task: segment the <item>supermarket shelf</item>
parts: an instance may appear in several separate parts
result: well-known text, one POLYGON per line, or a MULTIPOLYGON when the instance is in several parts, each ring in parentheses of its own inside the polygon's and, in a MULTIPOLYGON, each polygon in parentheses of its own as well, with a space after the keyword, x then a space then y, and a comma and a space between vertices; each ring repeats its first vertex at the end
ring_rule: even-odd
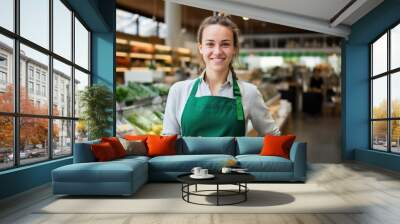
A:
POLYGON ((132 58, 136 58, 147 59, 151 59, 153 58, 152 54, 142 53, 131 53, 128 55, 132 58))

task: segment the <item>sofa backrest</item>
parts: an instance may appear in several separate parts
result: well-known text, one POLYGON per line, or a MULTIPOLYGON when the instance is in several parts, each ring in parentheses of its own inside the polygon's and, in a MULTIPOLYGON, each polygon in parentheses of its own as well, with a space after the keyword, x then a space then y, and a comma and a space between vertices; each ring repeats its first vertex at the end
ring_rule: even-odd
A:
POLYGON ((100 140, 92 140, 94 141, 89 141, 77 143, 75 143, 74 148, 73 159, 73 163, 77 163, 94 162, 96 161, 94 155, 91 150, 91 145, 100 143, 100 140))
POLYGON ((235 141, 233 137, 181 137, 177 142, 177 154, 187 154, 191 155, 198 154, 220 154, 235 155, 235 141))
POLYGON ((259 154, 263 146, 263 143, 264 137, 236 137, 236 155, 251 154, 259 154))

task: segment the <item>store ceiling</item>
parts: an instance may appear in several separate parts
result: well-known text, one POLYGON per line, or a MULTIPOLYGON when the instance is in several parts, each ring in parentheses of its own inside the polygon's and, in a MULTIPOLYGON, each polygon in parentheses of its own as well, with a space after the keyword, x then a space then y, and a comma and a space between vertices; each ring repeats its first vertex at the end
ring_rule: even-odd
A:
MULTIPOLYGON (((253 20, 244 21, 241 17, 235 16, 231 16, 234 21, 239 27, 243 34, 266 34, 289 33, 314 33, 311 31, 305 30, 261 21, 253 20)), ((117 0, 117 7, 126 10, 144 15, 149 17, 156 16, 158 21, 164 21, 164 16, 165 2, 162 0, 149 0, 145 1, 141 0, 117 0)), ((212 15, 212 11, 207 10, 188 6, 182 5, 182 24, 188 31, 192 32, 196 32, 197 29, 202 20, 208 16, 212 15)))
MULTIPOLYGON (((382 0, 300 0, 296 1, 290 0, 204 0, 164 0, 167 1, 177 3, 182 5, 182 25, 190 31, 194 31, 203 19, 212 14, 211 11, 223 11, 232 15, 234 20, 244 34, 295 33, 304 33, 317 32, 342 37, 346 37, 351 33, 350 26, 374 8, 384 1, 382 0), (251 20, 245 21, 240 16, 252 18, 251 20)), ((162 0, 117 0, 118 7, 152 17, 156 16, 160 21, 164 21, 164 8, 165 2, 162 0)))
POLYGON ((234 15, 244 16, 258 20, 317 32, 347 38, 351 31, 350 26, 384 1, 382 0, 295 0, 297 1, 289 0, 220 0, 165 0, 167 1, 199 8, 217 11, 222 11, 234 15))

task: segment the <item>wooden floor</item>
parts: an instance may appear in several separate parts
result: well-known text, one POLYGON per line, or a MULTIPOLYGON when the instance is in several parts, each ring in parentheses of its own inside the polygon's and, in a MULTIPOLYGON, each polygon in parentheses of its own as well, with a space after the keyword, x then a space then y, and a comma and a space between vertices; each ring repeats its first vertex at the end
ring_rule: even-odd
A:
MULTIPOLYGON (((400 175, 379 169, 355 163, 348 163, 344 164, 314 164, 310 165, 308 182, 319 184, 350 203, 355 202, 365 204, 360 213, 352 214, 150 214, 41 214, 33 213, 39 208, 54 200, 49 186, 44 186, 14 197, 0 203, 0 223, 21 223, 36 224, 65 223, 82 223, 87 224, 91 223, 124 224, 132 223, 143 224, 175 224, 182 223, 215 224, 226 223, 233 224, 244 223, 248 224, 269 223, 302 223, 306 224, 319 223, 362 223, 396 224, 400 223, 400 175)), ((316 199, 315 203, 319 203, 316 199)))

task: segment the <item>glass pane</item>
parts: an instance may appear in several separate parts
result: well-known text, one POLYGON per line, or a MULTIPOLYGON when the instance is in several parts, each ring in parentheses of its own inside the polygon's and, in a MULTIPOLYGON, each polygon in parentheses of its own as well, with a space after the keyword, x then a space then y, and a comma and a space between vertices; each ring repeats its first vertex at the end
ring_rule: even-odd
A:
POLYGON ((0 112, 14 112, 14 84, 13 61, 13 40, 6 37, 0 34, 0 93, 0 112))
POLYGON ((138 14, 134 14, 123 10, 117 9, 116 14, 116 30, 121 32, 131 34, 133 35, 137 35, 137 25, 136 20, 137 20, 139 16, 138 14))
POLYGON ((36 114, 47 115, 48 113, 49 101, 48 84, 49 86, 48 75, 48 56, 22 44, 21 43, 20 83, 20 107, 21 113, 30 114, 36 114))
POLYGON ((86 29, 76 17, 75 20, 75 63, 86 69, 89 69, 89 33, 86 29))
POLYGON ((86 122, 83 120, 77 120, 79 121, 75 121, 75 142, 83 142, 88 140, 88 131, 86 122))
POLYGON ((21 117, 20 120, 20 164, 25 164, 37 162, 43 160, 49 159, 48 146, 48 119, 42 118, 21 117))
POLYGON ((400 87, 399 89, 400 83, 400 72, 398 72, 396 73, 391 75, 391 116, 394 117, 400 118, 400 87))
POLYGON ((71 72, 72 74, 71 66, 65 64, 55 59, 53 61, 53 89, 52 93, 53 95, 53 115, 67 117, 72 117, 72 77, 71 72))
POLYGON ((13 24, 14 11, 13 0, 1 0, 0 15, 0 26, 7 29, 11 31, 14 31, 13 24))
POLYGON ((53 23, 53 51, 71 61, 71 53, 72 23, 71 25, 72 12, 59 0, 53 0, 53 18, 54 16, 53 23))
POLYGON ((36 1, 28 0, 20 0, 20 32, 22 36, 31 41, 43 47, 48 49, 49 43, 49 0, 34 0, 36 1))
POLYGON ((392 140, 391 147, 391 151, 393 152, 400 153, 400 120, 393 120, 395 121, 391 121, 391 142, 392 140))
POLYGON ((139 17, 139 35, 142 36, 146 37, 151 36, 156 36, 157 34, 157 22, 149 18, 144 17, 140 16, 142 17, 139 17))
POLYGON ((164 23, 159 23, 159 37, 163 39, 165 39, 167 36, 167 25, 164 23))
POLYGON ((387 77, 386 76, 373 80, 372 97, 373 95, 372 103, 373 101, 373 113, 372 118, 387 118, 387 77))
POLYGON ((9 116, 0 116, 0 166, 0 170, 3 169, 7 168, 12 167, 14 163, 13 144, 13 118, 9 116))
POLYGON ((80 117, 81 112, 80 101, 80 95, 83 90, 89 85, 89 75, 80 71, 80 70, 75 69, 75 117, 80 117))
POLYGON ((387 34, 385 34, 374 43, 373 44, 373 54, 372 56, 373 76, 387 71, 387 34))
POLYGON ((391 69, 394 69, 400 67, 400 24, 391 30, 391 69))
POLYGON ((387 151, 387 121, 373 121, 372 124, 372 135, 373 145, 373 149, 385 151, 387 151))
POLYGON ((53 157, 58 157, 72 154, 72 121, 70 120, 53 120, 53 157))

